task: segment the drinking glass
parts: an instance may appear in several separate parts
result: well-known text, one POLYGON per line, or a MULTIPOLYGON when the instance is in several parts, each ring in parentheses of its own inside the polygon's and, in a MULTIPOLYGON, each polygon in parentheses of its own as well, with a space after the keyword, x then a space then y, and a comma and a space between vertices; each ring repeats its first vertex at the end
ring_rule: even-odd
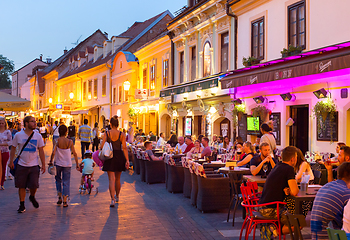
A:
POLYGON ((265 163, 263 166, 263 170, 265 174, 265 177, 268 170, 268 164, 265 163))

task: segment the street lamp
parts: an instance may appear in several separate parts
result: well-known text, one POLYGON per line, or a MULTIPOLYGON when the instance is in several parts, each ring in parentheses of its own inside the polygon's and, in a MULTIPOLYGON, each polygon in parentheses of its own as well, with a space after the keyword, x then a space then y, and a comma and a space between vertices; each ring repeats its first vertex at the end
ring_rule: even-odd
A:
POLYGON ((130 87, 130 85, 131 85, 129 81, 128 80, 124 82, 123 87, 124 85, 124 90, 127 91, 129 91, 130 87))
POLYGON ((74 93, 72 92, 69 93, 69 97, 72 101, 74 97, 74 93))
POLYGON ((52 98, 49 98, 49 103, 51 104, 53 100, 52 98))

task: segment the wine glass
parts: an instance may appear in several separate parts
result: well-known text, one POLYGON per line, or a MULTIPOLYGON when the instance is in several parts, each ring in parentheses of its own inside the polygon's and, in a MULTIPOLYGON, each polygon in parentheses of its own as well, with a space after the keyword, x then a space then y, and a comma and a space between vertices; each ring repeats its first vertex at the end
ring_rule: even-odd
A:
POLYGON ((266 162, 263 166, 264 175, 266 176, 266 174, 268 170, 268 165, 266 162))

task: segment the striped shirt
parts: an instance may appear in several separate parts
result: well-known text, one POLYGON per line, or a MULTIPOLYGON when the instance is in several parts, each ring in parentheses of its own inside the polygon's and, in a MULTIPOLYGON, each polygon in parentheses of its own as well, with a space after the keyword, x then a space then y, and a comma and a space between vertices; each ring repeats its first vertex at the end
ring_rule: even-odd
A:
POLYGON ((90 126, 86 125, 81 125, 83 126, 80 126, 78 131, 78 135, 82 142, 92 142, 93 140, 92 131, 90 126))
POLYGON ((328 239, 327 228, 329 223, 332 222, 333 228, 337 229, 341 229, 342 227, 343 210, 350 197, 350 189, 348 189, 346 183, 342 180, 336 180, 328 183, 319 190, 315 198, 313 205, 311 217, 311 225, 312 239, 328 239))

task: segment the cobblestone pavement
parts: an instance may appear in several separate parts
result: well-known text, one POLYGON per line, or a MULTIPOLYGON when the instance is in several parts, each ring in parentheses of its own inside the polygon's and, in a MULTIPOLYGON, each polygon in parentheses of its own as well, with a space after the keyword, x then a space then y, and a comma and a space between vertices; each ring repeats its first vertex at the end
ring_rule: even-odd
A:
MULTIPOLYGON (((203 214, 190 204, 190 200, 186 198, 181 194, 172 194, 166 191, 165 184, 155 184, 149 185, 140 181, 140 176, 135 174, 131 171, 122 173, 122 188, 119 203, 113 208, 109 207, 110 200, 108 190, 108 176, 98 168, 95 168, 95 189, 98 188, 98 193, 94 192, 90 195, 80 194, 78 190, 81 174, 75 170, 73 164, 71 180, 71 195, 68 209, 56 205, 57 200, 54 180, 54 176, 44 173, 40 179, 40 186, 36 196, 41 207, 34 209, 26 196, 26 212, 21 214, 16 211, 19 203, 17 191, 14 187, 14 180, 5 181, 5 190, 0 192, 0 239, 110 239, 238 239, 242 221, 241 209, 237 214, 234 229, 231 222, 226 222, 227 211, 203 214)), ((49 142, 45 148, 47 162, 53 146, 49 142)), ((76 147, 79 157, 80 153, 80 142, 76 142, 76 147)))

